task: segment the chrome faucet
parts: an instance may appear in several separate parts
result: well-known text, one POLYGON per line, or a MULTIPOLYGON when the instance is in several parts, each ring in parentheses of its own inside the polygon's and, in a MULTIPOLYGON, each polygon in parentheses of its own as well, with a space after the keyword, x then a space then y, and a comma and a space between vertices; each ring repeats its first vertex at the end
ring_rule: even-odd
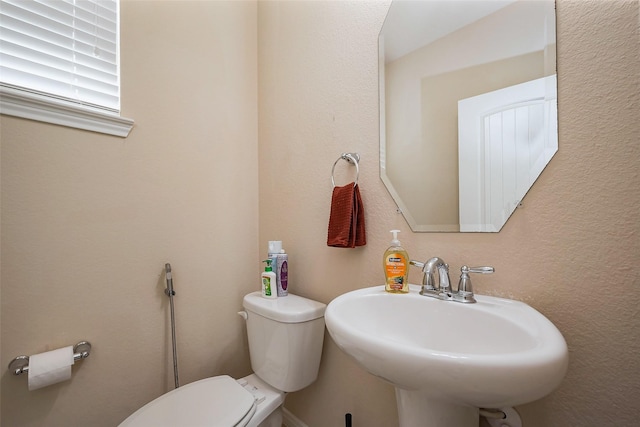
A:
POLYGON ((423 263, 411 259, 410 264, 421 268, 423 273, 424 273, 422 287, 420 294, 425 295, 436 296, 441 293, 446 293, 451 294, 451 289, 448 266, 440 257, 434 257, 423 263), (436 268, 439 276, 439 281, 436 286, 434 274, 436 268))
POLYGON ((465 303, 476 303, 474 296, 469 273, 489 274, 495 271, 493 267, 472 267, 462 266, 460 280, 458 286, 458 290, 454 292, 451 288, 449 274, 449 267, 440 257, 434 257, 423 263, 411 259, 410 264, 421 268, 424 273, 422 287, 420 294, 444 300, 465 303), (436 268, 439 275, 439 281, 436 285, 434 275, 436 268))

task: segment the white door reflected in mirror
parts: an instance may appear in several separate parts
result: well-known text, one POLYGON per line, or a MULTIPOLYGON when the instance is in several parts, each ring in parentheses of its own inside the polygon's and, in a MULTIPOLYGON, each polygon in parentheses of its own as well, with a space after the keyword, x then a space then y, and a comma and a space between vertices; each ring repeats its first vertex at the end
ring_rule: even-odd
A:
POLYGON ((483 231, 496 232, 501 229, 557 150, 558 144, 556 120, 557 115, 556 76, 554 75, 458 101, 458 112, 459 140, 458 138, 460 231, 483 231))

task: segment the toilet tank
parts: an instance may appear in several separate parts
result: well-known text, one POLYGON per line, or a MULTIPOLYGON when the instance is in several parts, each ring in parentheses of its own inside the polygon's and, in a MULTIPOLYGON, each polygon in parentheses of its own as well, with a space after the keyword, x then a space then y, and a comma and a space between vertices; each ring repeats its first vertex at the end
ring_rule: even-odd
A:
POLYGON ((252 369, 261 379, 277 389, 286 392, 292 392, 305 388, 317 379, 324 337, 324 315, 326 304, 291 294, 275 299, 262 298, 260 291, 245 295, 243 302, 246 313, 248 340, 252 369))

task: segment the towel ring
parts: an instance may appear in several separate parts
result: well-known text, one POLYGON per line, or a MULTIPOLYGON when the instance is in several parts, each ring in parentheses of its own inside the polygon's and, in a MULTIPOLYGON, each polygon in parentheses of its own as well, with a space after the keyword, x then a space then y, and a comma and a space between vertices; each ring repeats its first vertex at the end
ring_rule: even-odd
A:
POLYGON ((358 183, 359 171, 359 167, 358 162, 359 164, 360 157, 358 153, 342 153, 340 157, 334 162, 332 169, 331 175, 331 179, 334 189, 336 186, 334 176, 335 168, 337 164, 340 160, 345 160, 356 167, 356 177, 354 183, 354 188, 358 183))

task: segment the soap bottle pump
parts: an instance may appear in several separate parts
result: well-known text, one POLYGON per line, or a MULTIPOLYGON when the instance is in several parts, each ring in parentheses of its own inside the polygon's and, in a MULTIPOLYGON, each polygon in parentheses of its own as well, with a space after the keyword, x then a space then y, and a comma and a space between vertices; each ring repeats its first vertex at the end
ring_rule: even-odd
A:
POLYGON ((271 262, 272 264, 272 259, 267 259, 262 262, 266 262, 265 271, 261 275, 261 287, 262 297, 272 299, 277 298, 276 276, 272 269, 271 262))
POLYGON ((409 263, 409 256, 406 250, 402 246, 396 235, 401 230, 391 230, 393 237, 390 247, 385 251, 383 259, 383 267, 385 275, 385 291, 392 293, 408 293, 409 289, 408 283, 409 263))

